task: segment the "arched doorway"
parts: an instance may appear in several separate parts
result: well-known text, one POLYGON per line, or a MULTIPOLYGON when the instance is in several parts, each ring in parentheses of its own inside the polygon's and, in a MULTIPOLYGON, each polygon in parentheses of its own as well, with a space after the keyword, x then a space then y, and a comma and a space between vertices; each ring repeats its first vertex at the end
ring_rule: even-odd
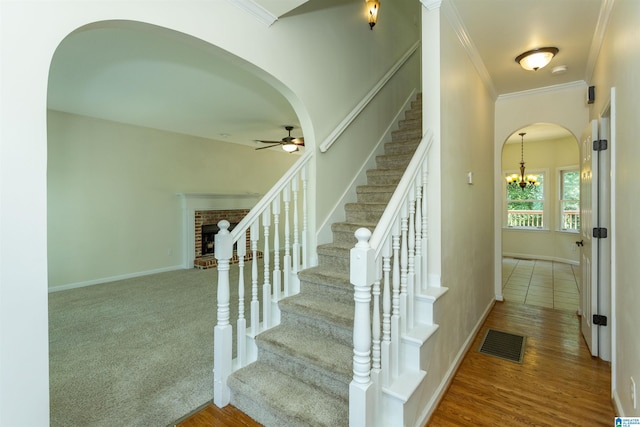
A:
POLYGON ((579 250, 575 243, 579 238, 579 147, 575 136, 566 129, 552 123, 537 123, 515 130, 502 147, 502 176, 506 178, 513 174, 516 182, 508 184, 505 179, 502 185, 502 201, 501 220, 503 295, 506 300, 521 303, 576 312, 579 308, 579 250), (523 160, 525 165, 525 183, 519 186, 520 164, 523 160))
POLYGON ((50 372, 52 425, 77 425, 97 419, 108 424, 131 424, 121 417, 129 416, 146 425, 169 424, 212 397, 214 301, 208 292, 183 301, 170 291, 187 294, 187 280, 180 276, 185 262, 181 257, 184 241, 179 193, 226 195, 229 200, 245 194, 264 194, 297 158, 276 148, 256 151, 255 139, 279 140, 284 134, 283 125, 292 125, 300 132, 301 122, 286 96, 266 81, 264 72, 210 44, 178 32, 138 22, 111 21, 88 25, 69 35, 59 46, 52 60, 49 79, 47 194, 48 204, 48 269, 50 297, 50 372), (168 274, 172 274, 156 309, 147 304, 152 297, 132 293, 132 279, 153 277, 151 287, 157 290, 168 274), (199 302, 210 315, 200 327, 188 322, 203 321, 203 316, 189 317, 199 302), (111 297, 96 290, 114 282, 115 292, 111 297), (185 321, 183 333, 172 332, 168 327, 185 321), (169 312, 184 314, 171 320, 156 321, 169 312), (129 327, 144 317, 142 328, 129 327), (196 371, 186 372, 183 368, 195 364, 196 371), (181 341, 190 334, 192 341, 181 341))

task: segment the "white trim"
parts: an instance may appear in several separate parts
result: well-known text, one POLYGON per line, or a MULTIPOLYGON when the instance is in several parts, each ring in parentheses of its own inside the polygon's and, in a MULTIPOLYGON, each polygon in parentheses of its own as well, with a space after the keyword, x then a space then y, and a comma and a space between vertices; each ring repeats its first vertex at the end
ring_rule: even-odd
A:
POLYGON ((449 1, 444 3, 444 7, 442 9, 449 22, 479 75, 494 100, 497 98, 497 92, 493 81, 490 74, 487 69, 478 50, 472 40, 453 2, 449 1))
POLYGON ((455 376, 455 375, 465 356, 470 349, 481 328, 494 306, 496 301, 492 300, 489 304, 469 335, 458 353, 450 365, 441 382, 430 400, 427 404, 424 411, 420 417, 417 425, 424 426, 431 417, 448 389, 455 376))
POLYGON ((51 287, 48 290, 49 293, 73 289, 107 283, 117 281, 133 278, 155 274, 183 269, 183 265, 175 265, 173 266, 150 270, 114 276, 96 279, 51 287))
POLYGON ((614 0, 603 0, 601 6, 591 44, 586 68, 585 79, 588 83, 591 80, 598 56, 603 42, 613 6, 614 0))
POLYGON ((441 7, 443 1, 441 0, 421 0, 421 2, 425 8, 426 8, 430 11, 441 7))
POLYGON ((586 89, 587 85, 586 81, 582 80, 539 88, 504 94, 499 95, 496 100, 501 100, 540 94, 556 92, 564 90, 571 90, 576 88, 583 87, 586 89))
POLYGON ((324 140, 319 146, 321 152, 326 152, 333 144, 337 139, 355 119, 366 107, 377 94, 407 61, 418 49, 421 43, 418 39, 405 53, 367 94, 324 140))
POLYGON ((318 230, 317 235, 317 243, 320 244, 333 242, 331 226, 333 223, 345 221, 345 214, 344 207, 346 203, 357 200, 356 186, 367 184, 367 179, 366 174, 367 170, 376 168, 376 156, 384 153, 384 143, 390 141, 392 131, 398 129, 398 123, 403 114, 410 108, 411 102, 416 98, 417 89, 414 88, 406 99, 404 103, 390 122, 385 132, 380 138, 376 146, 346 189, 338 202, 333 207, 330 213, 318 230))
POLYGON ((278 17, 269 12, 269 11, 259 4, 252 0, 229 0, 232 4, 250 14, 253 16, 259 21, 268 26, 270 26, 278 20, 278 17))

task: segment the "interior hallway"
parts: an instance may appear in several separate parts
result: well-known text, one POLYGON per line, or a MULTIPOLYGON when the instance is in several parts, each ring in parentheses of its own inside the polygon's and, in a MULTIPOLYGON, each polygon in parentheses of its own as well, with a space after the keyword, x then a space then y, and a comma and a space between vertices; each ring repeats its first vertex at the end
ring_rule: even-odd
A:
POLYGON ((503 288, 503 297, 507 301, 530 305, 569 311, 576 313, 579 307, 579 297, 578 284, 580 267, 558 262, 534 260, 528 260, 509 258, 503 258, 502 266, 503 288))

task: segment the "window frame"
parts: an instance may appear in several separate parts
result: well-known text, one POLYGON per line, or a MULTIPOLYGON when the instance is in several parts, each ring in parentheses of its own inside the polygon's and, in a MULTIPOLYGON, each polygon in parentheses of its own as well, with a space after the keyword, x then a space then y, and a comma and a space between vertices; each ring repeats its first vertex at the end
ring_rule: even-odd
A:
POLYGON ((581 233, 580 206, 580 167, 577 165, 573 165, 569 166, 559 167, 556 169, 557 183, 557 201, 558 205, 557 212, 557 231, 562 232, 577 234, 581 233), (576 229, 567 229, 563 228, 563 207, 565 202, 577 202, 578 206, 578 219, 580 226, 576 229), (563 199, 564 181, 564 172, 576 172, 578 175, 578 199, 563 199))
POLYGON ((508 205, 510 201, 508 198, 506 177, 514 173, 519 175, 520 171, 515 169, 505 170, 502 171, 503 209, 503 228, 507 230, 530 231, 549 231, 549 211, 550 207, 549 192, 549 169, 545 168, 540 168, 536 169, 528 169, 524 172, 527 174, 534 174, 539 176, 543 175, 543 187, 542 192, 543 198, 535 201, 542 203, 543 227, 513 226, 508 226, 508 205))

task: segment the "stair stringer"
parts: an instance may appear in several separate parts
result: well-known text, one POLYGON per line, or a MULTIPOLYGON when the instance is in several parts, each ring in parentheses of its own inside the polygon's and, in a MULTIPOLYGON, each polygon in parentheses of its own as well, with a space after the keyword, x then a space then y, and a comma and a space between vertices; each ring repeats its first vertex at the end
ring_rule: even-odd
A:
POLYGON ((445 287, 434 288, 432 287, 416 295, 416 323, 412 329, 402 334, 400 351, 403 371, 388 387, 382 387, 381 401, 379 407, 379 421, 378 426, 421 426, 417 416, 423 412, 422 404, 426 390, 427 378, 433 353, 438 341, 439 324, 435 322, 440 319, 439 313, 440 301, 449 289, 445 287))

